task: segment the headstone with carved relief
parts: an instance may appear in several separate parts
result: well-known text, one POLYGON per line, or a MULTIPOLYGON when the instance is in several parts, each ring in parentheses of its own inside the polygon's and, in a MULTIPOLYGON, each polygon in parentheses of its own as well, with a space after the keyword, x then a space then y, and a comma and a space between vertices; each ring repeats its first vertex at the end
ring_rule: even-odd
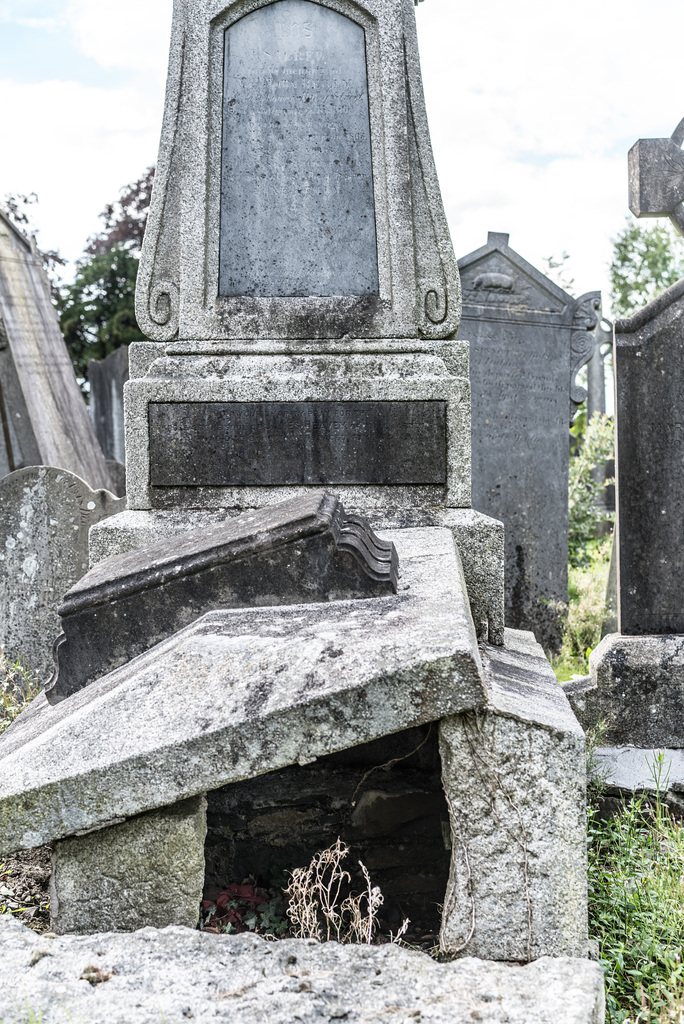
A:
POLYGON ((576 384, 576 374, 594 352, 594 330, 601 296, 597 291, 575 299, 517 254, 508 244, 509 235, 489 232, 487 244, 459 261, 463 290, 463 334, 470 342, 470 374, 472 393, 472 484, 473 508, 505 523, 505 610, 507 626, 532 630, 547 649, 556 649, 560 642, 560 611, 567 598, 569 425, 586 392, 576 384))

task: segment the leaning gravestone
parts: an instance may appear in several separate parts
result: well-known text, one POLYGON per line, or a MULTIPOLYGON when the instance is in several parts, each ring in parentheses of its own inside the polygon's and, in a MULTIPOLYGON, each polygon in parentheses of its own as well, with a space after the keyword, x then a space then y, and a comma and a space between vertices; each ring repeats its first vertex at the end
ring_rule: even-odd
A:
POLYGON ((469 337, 472 414, 472 506, 505 524, 505 618, 507 626, 531 630, 547 650, 556 650, 560 643, 560 613, 567 600, 569 423, 586 392, 575 383, 576 373, 594 352, 594 334, 601 293, 589 293, 575 300, 510 248, 507 234, 489 232, 487 244, 459 261, 463 292, 463 335, 469 337))
POLYGON ((71 364, 51 299, 48 280, 34 242, 25 237, 0 209, 0 475, 31 465, 56 466, 75 474, 94 488, 111 487, 110 477, 71 364))
POLYGON ((20 658, 38 682, 44 682, 52 670, 52 645, 61 628, 57 610, 64 595, 88 570, 88 535, 91 525, 123 509, 126 503, 104 490, 93 491, 83 480, 64 470, 41 466, 19 470, 4 477, 0 483, 0 643, 6 656, 13 660, 20 658))

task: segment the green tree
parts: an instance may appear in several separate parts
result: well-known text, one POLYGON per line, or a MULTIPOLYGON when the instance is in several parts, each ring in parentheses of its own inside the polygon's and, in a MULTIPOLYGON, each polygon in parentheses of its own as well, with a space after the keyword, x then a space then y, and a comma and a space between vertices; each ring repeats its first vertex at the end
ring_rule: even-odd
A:
POLYGON ((120 346, 145 339, 135 319, 134 298, 140 254, 151 196, 154 168, 149 168, 139 180, 123 188, 117 201, 108 205, 100 216, 104 223, 103 230, 88 241, 83 258, 77 262, 77 271, 73 283, 62 288, 57 304, 63 335, 78 377, 85 378, 89 359, 103 359, 120 346))
POLYGON ((626 225, 613 242, 614 249, 610 272, 613 312, 615 316, 628 317, 684 276, 684 241, 667 222, 656 223, 649 227, 629 218, 626 225))

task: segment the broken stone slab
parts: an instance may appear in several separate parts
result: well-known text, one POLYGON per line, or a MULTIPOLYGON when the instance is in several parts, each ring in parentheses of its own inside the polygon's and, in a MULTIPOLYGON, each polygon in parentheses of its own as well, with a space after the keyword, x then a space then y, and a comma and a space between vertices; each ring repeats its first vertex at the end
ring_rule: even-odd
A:
POLYGON ((135 933, 49 937, 37 935, 12 917, 0 917, 0 977, 13 980, 0 986, 0 1019, 9 1024, 25 1020, 27 1004, 44 1024, 59 1024, 65 1018, 97 1024, 147 1024, 156 1020, 238 1021, 242 1024, 289 1024, 293 1021, 327 1022, 342 1019, 351 1024, 373 1021, 394 1024, 420 1018, 438 1024, 470 1024, 474 1019, 490 1024, 605 1024, 604 977, 599 963, 573 958, 544 958, 522 968, 469 958, 451 963, 437 963, 425 954, 395 946, 344 945, 292 939, 270 942, 256 935, 214 935, 177 927, 143 929, 135 933))
POLYGON ((67 594, 59 610, 63 632, 55 646, 56 671, 46 689, 48 702, 56 703, 176 633, 208 611, 213 609, 333 601, 395 593, 397 585, 397 558, 394 546, 379 539, 360 515, 347 515, 336 496, 320 490, 259 510, 135 551, 115 556, 91 569, 67 594))
POLYGON ((52 645, 61 627, 57 609, 65 594, 88 570, 88 535, 90 526, 124 509, 126 503, 106 490, 92 490, 84 480, 65 470, 47 466, 33 466, 9 474, 0 481, 0 643, 11 660, 21 659, 38 683, 42 684, 52 672, 52 645))
POLYGON ((396 544, 402 570, 398 595, 330 603, 214 612, 53 707, 40 695, 0 739, 0 854, 28 848, 174 803, 201 792, 349 747, 414 726, 486 705, 488 697, 460 562, 449 530, 421 529, 390 532, 383 538, 396 544))
POLYGON ((197 927, 205 874, 206 798, 202 795, 163 809, 142 814, 113 826, 57 842, 53 847, 50 889, 50 922, 53 932, 132 931, 147 926, 184 925, 191 928, 197 927))
POLYGON ((600 802, 603 812, 619 810, 623 798, 629 799, 632 795, 645 794, 651 796, 658 795, 678 816, 684 816, 684 753, 683 749, 661 748, 640 748, 632 746, 601 746, 594 751, 594 777, 601 781, 604 791, 600 802))
MULTIPOLYGON (((374 530, 432 527, 444 527, 450 529, 460 556, 478 639, 502 646, 504 634, 504 525, 472 509, 448 509, 434 506, 391 510, 372 508, 364 510, 374 530)), ((151 511, 127 509, 114 518, 98 524, 90 531, 90 561, 91 567, 109 557, 150 545, 186 532, 223 523, 237 513, 226 510, 163 510, 151 511)))
POLYGON ((587 956, 586 771, 584 735, 542 649, 531 633, 506 629, 506 647, 484 646, 483 663, 490 685, 489 706, 483 710, 445 718, 440 724, 442 772, 452 822, 452 863, 439 940, 443 951, 453 955, 472 955, 499 960, 524 961, 545 955, 587 956))
POLYGON ((565 689, 578 719, 586 732, 601 723, 606 745, 618 747, 628 746, 648 748, 661 747, 680 748, 684 745, 684 636, 629 636, 613 633, 604 637, 589 658, 590 676, 566 685, 565 689))

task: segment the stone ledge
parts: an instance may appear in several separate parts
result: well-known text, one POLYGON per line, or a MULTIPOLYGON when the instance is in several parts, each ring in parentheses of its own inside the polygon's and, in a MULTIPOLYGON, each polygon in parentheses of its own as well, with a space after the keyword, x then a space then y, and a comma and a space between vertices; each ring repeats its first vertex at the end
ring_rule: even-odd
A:
POLYGON ((44 1024, 61 1024, 66 1019, 99 1024, 146 1024, 161 1020, 176 1024, 188 1018, 200 1024, 223 1020, 251 1024, 289 1024, 293 1021, 400 1024, 421 1019, 437 1024, 503 1024, 603 1024, 605 1019, 603 977, 600 966, 585 959, 544 958, 522 968, 470 958, 440 965, 424 954, 389 945, 372 947, 298 940, 270 942, 251 934, 239 936, 212 935, 174 926, 161 930, 146 928, 131 934, 106 934, 46 938, 10 918, 0 920, 0 977, 13 979, 12 985, 0 985, 0 1019, 6 1024, 24 1021, 27 1004, 44 1024))

